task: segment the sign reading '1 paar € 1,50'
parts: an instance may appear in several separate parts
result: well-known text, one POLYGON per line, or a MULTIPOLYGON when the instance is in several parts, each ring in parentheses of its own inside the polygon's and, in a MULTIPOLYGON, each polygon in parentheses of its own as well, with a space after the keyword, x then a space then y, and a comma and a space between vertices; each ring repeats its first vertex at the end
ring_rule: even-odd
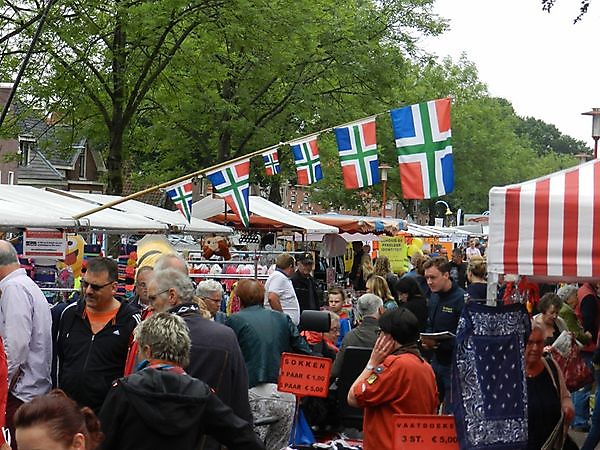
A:
POLYGON ((395 415, 394 449, 397 450, 458 450, 459 448, 455 425, 454 416, 424 415, 395 415))
POLYGON ((331 372, 332 361, 328 358, 315 357, 289 353, 283 353, 281 357, 280 369, 278 383, 278 390, 284 392, 288 392, 300 397, 310 396, 313 397, 327 397, 328 393, 330 372, 331 372))

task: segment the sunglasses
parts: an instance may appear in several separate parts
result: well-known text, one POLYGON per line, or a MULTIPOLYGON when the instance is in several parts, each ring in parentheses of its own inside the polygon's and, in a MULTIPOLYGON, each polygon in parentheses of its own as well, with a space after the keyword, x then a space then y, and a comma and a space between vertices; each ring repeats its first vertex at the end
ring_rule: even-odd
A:
POLYGON ((113 283, 114 283, 114 281, 110 281, 104 284, 100 285, 92 283, 88 283, 87 281, 83 280, 81 282, 81 286, 85 291, 89 286, 93 291, 98 291, 107 286, 113 283))

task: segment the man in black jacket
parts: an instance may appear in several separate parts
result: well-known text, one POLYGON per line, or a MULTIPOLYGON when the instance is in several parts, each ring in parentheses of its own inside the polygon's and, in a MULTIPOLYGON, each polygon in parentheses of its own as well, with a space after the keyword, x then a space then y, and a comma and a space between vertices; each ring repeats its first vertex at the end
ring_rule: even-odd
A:
POLYGON ((123 374, 129 344, 132 332, 140 321, 139 311, 129 304, 120 302, 114 297, 116 290, 118 273, 117 262, 108 258, 100 257, 89 260, 87 271, 81 282, 83 298, 67 307, 63 312, 60 319, 56 344, 58 363, 57 378, 59 387, 82 406, 88 406, 96 412, 100 409, 112 382, 123 374))
MULTIPOLYGON (((436 257, 426 261, 423 266, 425 271, 425 277, 432 293, 428 303, 428 320, 426 331, 430 333, 449 332, 455 335, 464 304, 465 291, 459 287, 450 276, 450 266, 448 260, 444 257, 436 257)), ((422 337, 421 341, 424 348, 433 351, 431 363, 435 373, 440 399, 443 403, 444 414, 450 414, 451 388, 451 365, 455 344, 455 337, 438 341, 430 338, 422 337)))
POLYGON ((302 254, 298 259, 297 269, 292 276, 291 279, 299 304, 300 312, 307 310, 319 310, 321 305, 321 301, 312 272, 314 268, 314 262, 312 254, 308 252, 302 254))
MULTIPOLYGON (((230 407, 236 415, 251 423, 252 419, 248 397, 248 375, 242 354, 235 334, 229 327, 204 318, 201 314, 198 304, 194 302, 194 288, 190 278, 179 270, 168 268, 163 270, 154 270, 154 274, 148 285, 149 300, 156 312, 168 312, 182 317, 189 328, 191 343, 190 363, 186 368, 187 373, 207 383, 224 403, 230 407)), ((215 442, 207 442, 200 448, 207 449, 217 448, 215 442)))
POLYGON ((105 436, 102 450, 148 450, 167 448, 182 450, 198 450, 205 432, 232 450, 264 450, 264 446, 258 439, 249 423, 240 418, 214 394, 207 384, 188 375, 182 368, 188 366, 190 350, 189 330, 182 318, 168 313, 157 313, 143 322, 135 333, 145 364, 139 371, 114 383, 99 416, 105 436))

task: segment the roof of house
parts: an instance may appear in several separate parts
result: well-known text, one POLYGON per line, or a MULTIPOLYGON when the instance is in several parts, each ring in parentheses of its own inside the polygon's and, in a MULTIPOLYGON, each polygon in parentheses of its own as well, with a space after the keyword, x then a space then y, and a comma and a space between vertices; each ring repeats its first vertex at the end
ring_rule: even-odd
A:
POLYGON ((30 156, 29 163, 25 166, 18 166, 18 177, 20 180, 29 179, 35 179, 53 181, 62 181, 64 178, 52 165, 44 156, 41 152, 34 150, 30 156))

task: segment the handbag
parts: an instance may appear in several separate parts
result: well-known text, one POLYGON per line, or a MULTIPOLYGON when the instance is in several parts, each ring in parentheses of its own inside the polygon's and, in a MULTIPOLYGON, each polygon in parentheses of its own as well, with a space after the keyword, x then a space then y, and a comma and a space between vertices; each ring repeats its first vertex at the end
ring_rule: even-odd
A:
POLYGON ((581 358, 579 347, 575 338, 570 332, 570 345, 567 352, 563 341, 560 344, 561 351, 553 345, 548 349, 554 360, 563 372, 567 388, 572 392, 577 390, 593 382, 593 373, 585 361, 581 358))

